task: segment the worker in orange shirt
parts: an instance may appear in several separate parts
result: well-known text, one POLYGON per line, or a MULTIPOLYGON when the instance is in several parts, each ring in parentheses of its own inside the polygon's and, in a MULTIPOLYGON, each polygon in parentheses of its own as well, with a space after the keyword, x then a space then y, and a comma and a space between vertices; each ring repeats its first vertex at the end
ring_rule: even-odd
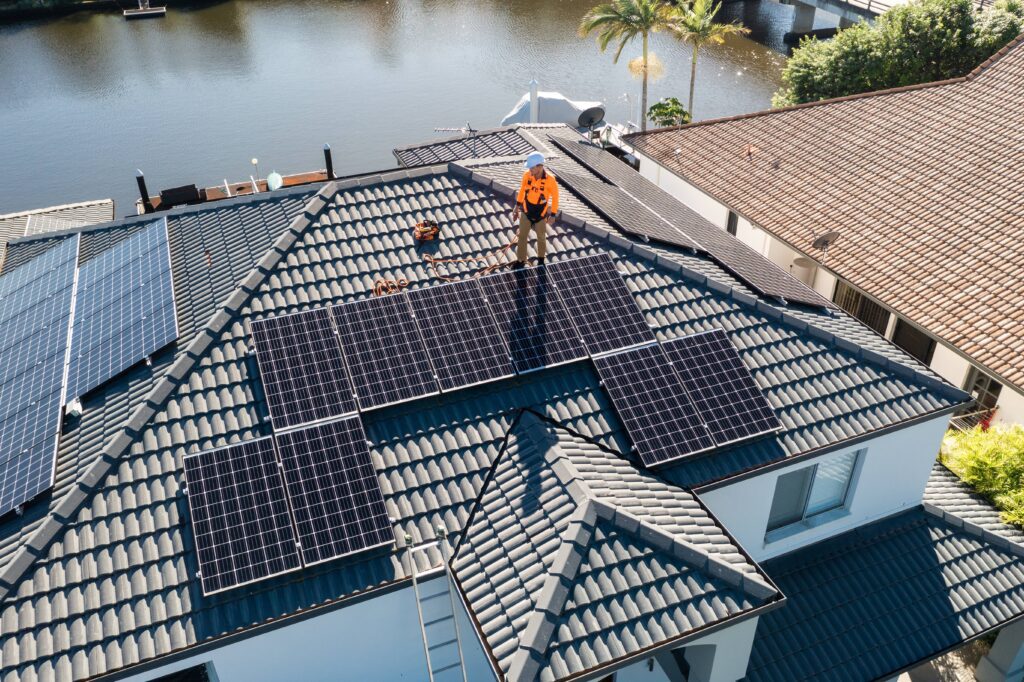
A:
POLYGON ((526 171, 523 176, 512 218, 519 221, 516 268, 525 266, 528 255, 528 240, 531 230, 537 233, 537 256, 542 265, 546 255, 546 226, 553 224, 559 209, 559 191, 556 177, 545 169, 545 159, 543 153, 535 152, 528 155, 525 164, 526 171))

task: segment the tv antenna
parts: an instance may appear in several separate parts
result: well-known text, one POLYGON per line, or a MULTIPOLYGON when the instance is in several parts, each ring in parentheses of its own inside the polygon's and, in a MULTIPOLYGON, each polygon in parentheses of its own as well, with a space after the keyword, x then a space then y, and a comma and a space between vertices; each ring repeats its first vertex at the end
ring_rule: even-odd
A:
POLYGON ((440 133, 459 133, 468 136, 470 139, 470 146, 472 154, 476 156, 476 138, 475 136, 479 131, 473 128, 469 122, 467 121, 464 127, 435 127, 433 132, 440 133))

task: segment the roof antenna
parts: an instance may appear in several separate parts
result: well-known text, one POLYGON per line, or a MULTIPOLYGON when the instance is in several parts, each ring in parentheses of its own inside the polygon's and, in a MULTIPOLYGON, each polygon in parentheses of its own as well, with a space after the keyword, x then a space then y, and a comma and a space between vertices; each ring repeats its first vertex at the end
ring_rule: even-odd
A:
POLYGON ((470 141, 469 143, 471 151, 474 157, 478 156, 476 147, 477 143, 477 139, 475 136, 479 131, 473 128, 469 122, 467 121, 464 127, 459 128, 447 127, 435 127, 433 132, 449 132, 460 133, 470 137, 470 141))

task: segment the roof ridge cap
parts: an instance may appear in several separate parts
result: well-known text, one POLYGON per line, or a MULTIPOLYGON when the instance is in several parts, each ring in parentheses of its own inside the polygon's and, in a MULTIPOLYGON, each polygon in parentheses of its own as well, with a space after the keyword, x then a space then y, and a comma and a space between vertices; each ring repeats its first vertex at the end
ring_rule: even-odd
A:
POLYGON ((5 214, 0 214, 0 220, 15 218, 32 215, 48 213, 56 211, 98 205, 106 203, 114 204, 113 199, 109 198, 101 199, 88 200, 34 209, 13 212, 5 214))
POLYGON ((506 677, 510 680, 538 679, 538 672, 546 660, 546 654, 559 617, 566 601, 572 581, 582 561, 583 551, 590 542, 597 519, 606 513, 594 499, 587 499, 574 511, 565 529, 560 535, 561 540, 548 569, 536 602, 519 637, 518 647, 511 659, 506 677))
POLYGON ((296 215, 263 257, 238 284, 204 326, 199 329, 185 350, 177 354, 177 358, 133 411, 115 435, 109 439, 97 458, 77 479, 60 501, 48 511, 44 520, 14 554, 0 572, 0 601, 9 596, 24 573, 44 552, 64 525, 71 522, 81 507, 100 486, 124 454, 130 450, 146 426, 204 356, 207 351, 301 235, 326 208, 329 199, 337 190, 336 182, 329 182, 308 201, 303 212, 296 215))

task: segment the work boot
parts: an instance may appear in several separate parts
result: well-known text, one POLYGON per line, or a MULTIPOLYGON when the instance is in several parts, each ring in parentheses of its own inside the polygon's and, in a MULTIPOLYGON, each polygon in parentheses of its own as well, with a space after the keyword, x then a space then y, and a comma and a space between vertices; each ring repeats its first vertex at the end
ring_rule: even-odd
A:
POLYGON ((525 267, 525 263, 521 261, 514 261, 511 267, 512 270, 516 270, 521 269, 525 267))
POLYGON ((546 258, 544 257, 539 257, 537 260, 539 266, 543 266, 545 263, 546 258))

